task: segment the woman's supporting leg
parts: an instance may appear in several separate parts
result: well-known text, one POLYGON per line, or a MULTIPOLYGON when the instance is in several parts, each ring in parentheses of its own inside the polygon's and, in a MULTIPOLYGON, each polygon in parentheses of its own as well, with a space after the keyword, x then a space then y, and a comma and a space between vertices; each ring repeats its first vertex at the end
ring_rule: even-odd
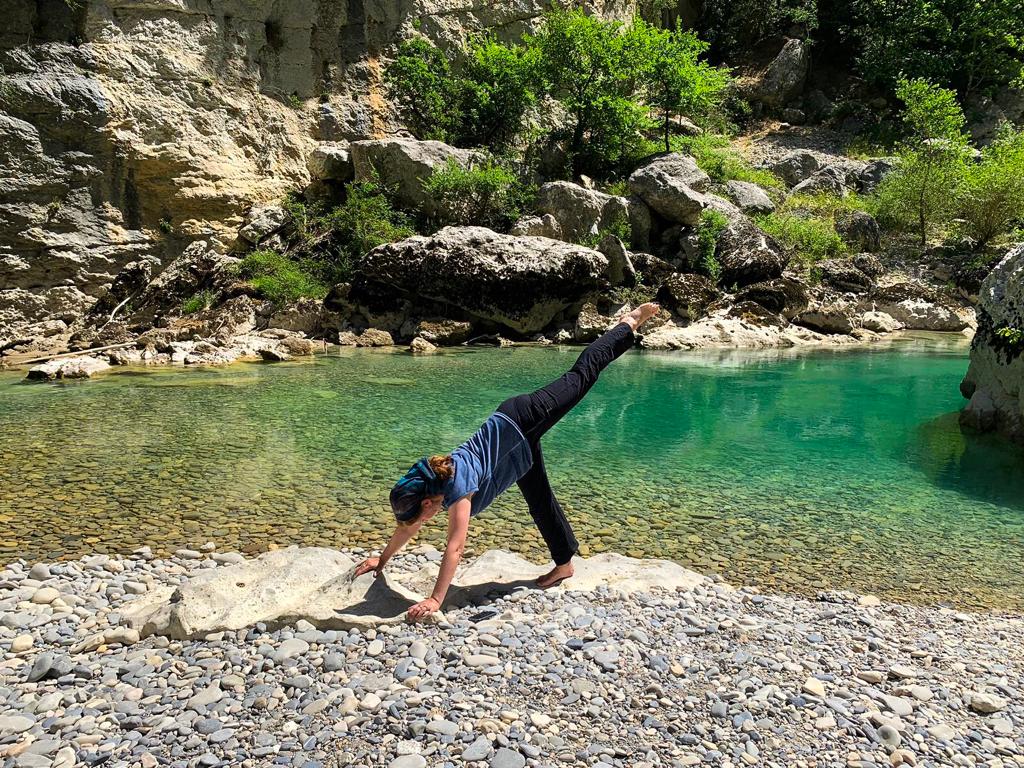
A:
POLYGON ((571 527, 552 489, 545 469, 542 451, 539 443, 533 443, 531 447, 533 454, 533 463, 531 469, 517 481, 534 521, 550 551, 553 560, 557 567, 569 563, 578 550, 578 544, 571 527))

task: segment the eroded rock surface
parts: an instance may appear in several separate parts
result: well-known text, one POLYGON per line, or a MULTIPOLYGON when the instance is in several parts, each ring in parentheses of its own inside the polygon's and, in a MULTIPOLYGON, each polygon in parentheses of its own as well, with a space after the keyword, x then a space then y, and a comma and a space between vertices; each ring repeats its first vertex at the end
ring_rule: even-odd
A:
POLYGON ((1024 333, 1024 244, 1014 249, 1000 262, 983 283, 978 310, 978 329, 972 346, 970 367, 960 389, 969 402, 961 414, 960 423, 968 428, 984 432, 999 431, 1024 446, 1024 343, 1017 334, 1024 333))
MULTIPOLYGON (((261 623, 273 628, 304 621, 320 629, 366 628, 404 622, 407 609, 431 592, 438 567, 428 566, 413 575, 393 577, 386 571, 378 579, 371 573, 355 577, 356 561, 337 550, 315 547, 292 547, 265 553, 257 558, 191 575, 178 587, 158 587, 124 605, 122 621, 142 637, 157 634, 177 639, 198 639, 215 632, 239 630, 261 623)), ((576 574, 559 589, 590 591, 603 587, 628 594, 656 589, 689 589, 704 581, 704 577, 669 561, 634 559, 615 554, 605 554, 575 560, 576 574)), ((485 603, 488 599, 523 588, 535 588, 533 581, 548 570, 547 566, 535 565, 514 554, 496 549, 459 568, 443 608, 485 603)))
POLYGON ((368 280, 396 289, 406 295, 451 304, 474 316, 501 324, 521 334, 541 331, 557 314, 598 288, 608 267, 608 258, 594 250, 542 237, 518 237, 496 233, 483 227, 448 227, 429 237, 419 236, 373 249, 363 260, 362 271, 368 280))

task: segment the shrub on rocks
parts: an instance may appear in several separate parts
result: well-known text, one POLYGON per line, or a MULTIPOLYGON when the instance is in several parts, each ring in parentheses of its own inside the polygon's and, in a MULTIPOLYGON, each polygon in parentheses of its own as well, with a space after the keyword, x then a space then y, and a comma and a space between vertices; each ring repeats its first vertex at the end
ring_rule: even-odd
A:
POLYGON ((530 202, 531 192, 512 171, 490 158, 465 168, 450 158, 445 165, 434 170, 424 184, 424 193, 434 202, 433 211, 429 216, 430 226, 437 228, 452 225, 468 225, 483 226, 500 231, 506 231, 519 218, 521 209, 530 202))

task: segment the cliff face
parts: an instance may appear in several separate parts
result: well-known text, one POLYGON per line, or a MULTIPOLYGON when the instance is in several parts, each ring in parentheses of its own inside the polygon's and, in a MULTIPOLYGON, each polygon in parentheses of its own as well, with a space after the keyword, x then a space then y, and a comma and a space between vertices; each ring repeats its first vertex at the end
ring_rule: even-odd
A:
MULTIPOLYGON (((11 0, 0 35, 0 330, 52 317, 73 319, 87 308, 128 261, 152 260, 155 272, 199 237, 227 250, 246 208, 307 184, 306 159, 319 142, 341 142, 383 135, 393 130, 382 77, 382 61, 394 44, 415 29, 443 45, 455 45, 467 32, 488 27, 509 38, 525 32, 548 4, 538 0, 470 4, 462 0, 100 0, 72 9, 62 0, 11 0)), ((636 0, 594 0, 589 10, 605 17, 630 18, 637 10, 636 0)))
POLYGON ((973 343, 969 370, 960 388, 970 402, 961 414, 961 424, 971 429, 982 431, 999 431, 1024 446, 1024 340, 1011 331, 1024 332, 1024 244, 1009 253, 987 278, 982 286, 978 308, 978 330, 973 343))

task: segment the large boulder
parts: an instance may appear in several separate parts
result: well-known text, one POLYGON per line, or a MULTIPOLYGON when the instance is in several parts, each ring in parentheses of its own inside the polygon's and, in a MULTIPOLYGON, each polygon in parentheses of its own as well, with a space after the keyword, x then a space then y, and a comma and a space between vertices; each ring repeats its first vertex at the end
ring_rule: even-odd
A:
MULTIPOLYGON (((551 216, 558 224, 559 238, 569 242, 580 242, 595 237, 612 228, 625 224, 630 231, 630 246, 638 249, 647 248, 651 223, 649 211, 641 200, 607 194, 566 181, 556 181, 543 184, 538 191, 536 208, 544 216, 551 216)), ((516 233, 554 228, 543 222, 539 227, 531 222, 522 226, 516 233)))
POLYGON ((768 214, 775 210, 776 206, 764 189, 756 184, 749 182, 731 180, 726 183, 726 191, 729 197, 744 214, 751 215, 768 214))
POLYGON ((131 320, 140 324, 153 324, 155 319, 167 314, 176 313, 184 302, 201 291, 210 289, 231 279, 231 267, 238 263, 238 259, 217 253, 206 241, 197 241, 192 243, 149 284, 139 297, 131 302, 132 309, 131 320))
POLYGON ((825 334, 834 334, 849 335, 860 327, 861 319, 860 311, 854 302, 834 296, 824 296, 812 302, 808 309, 799 315, 795 320, 799 324, 825 334))
POLYGON ((861 310, 866 311, 878 311, 887 313, 909 330, 920 330, 958 332, 972 327, 975 323, 974 312, 970 309, 959 306, 951 300, 918 283, 906 282, 878 288, 861 300, 861 310))
POLYGON ((703 193, 710 185, 710 177, 700 169, 693 158, 681 153, 668 153, 653 158, 634 171, 629 178, 630 189, 656 212, 670 221, 680 224, 696 225, 707 203, 707 198, 703 193))
POLYGON ((55 359, 29 369, 26 379, 37 381, 53 381, 59 379, 85 379, 90 378, 96 373, 104 371, 110 368, 110 364, 105 360, 94 356, 85 355, 73 357, 55 359))
POLYGON ((352 180, 354 176, 354 169, 350 153, 346 145, 332 142, 323 142, 313 149, 307 160, 307 167, 312 178, 318 180, 345 182, 352 180))
POLYGON ((744 286, 780 277, 788 264, 789 258, 777 242, 761 229, 748 217, 731 204, 718 198, 708 197, 709 208, 723 214, 729 222, 718 238, 715 251, 715 256, 721 268, 719 284, 723 286, 744 286))
POLYGON ((849 193, 846 184, 847 173, 842 167, 831 165, 816 171, 813 175, 798 183, 792 190, 792 194, 817 195, 826 195, 834 197, 844 197, 849 193))
POLYGON ((876 219, 871 215, 862 211, 854 211, 839 217, 835 224, 836 231, 848 245, 860 252, 875 253, 881 250, 881 229, 876 219))
POLYGON ((863 194, 870 194, 875 191, 882 182, 897 166, 899 158, 891 157, 874 159, 868 163, 860 171, 857 178, 857 189, 863 194))
POLYGON ((810 299, 808 286, 802 281, 787 277, 782 277, 772 280, 753 284, 742 289, 735 297, 736 302, 744 302, 749 301, 758 304, 773 313, 783 316, 788 320, 792 320, 808 309, 810 299))
POLYGON ((450 304, 473 316, 503 325, 522 334, 536 333, 550 323, 556 315, 601 286, 608 264, 607 258, 595 250, 546 238, 503 235, 481 227, 446 227, 431 237, 417 236, 395 243, 379 246, 368 253, 360 267, 365 279, 397 290, 407 296, 450 304))
POLYGON ((656 296, 657 301, 677 315, 687 320, 694 321, 705 315, 708 308, 719 296, 719 292, 710 280, 702 275, 689 273, 674 273, 664 280, 656 296))
POLYGON ((819 159, 814 153, 804 150, 798 150, 786 154, 770 166, 770 170, 790 187, 794 187, 810 177, 821 168, 819 159))
POLYGON ((810 65, 810 45, 801 39, 791 39, 786 42, 781 50, 768 66, 751 92, 751 98, 769 107, 778 109, 784 107, 802 94, 810 65))
POLYGON ((351 144, 349 150, 354 170, 354 176, 357 181, 378 181, 391 191, 399 205, 422 210, 428 214, 436 211, 439 202, 430 198, 424 188, 424 183, 436 169, 443 168, 451 161, 463 168, 468 168, 476 161, 482 159, 482 154, 477 151, 453 147, 440 141, 422 141, 406 138, 392 138, 358 141, 351 144))
POLYGON ((972 345, 969 369, 961 385, 961 392, 970 401, 959 418, 963 426, 980 431, 998 431, 1024 446, 1024 343, 1018 335, 1024 331, 1024 245, 1020 245, 1009 253, 993 270, 983 283, 979 296, 978 313, 978 329, 972 345))
POLYGON ((831 259, 820 262, 817 266, 823 283, 840 291, 852 293, 864 293, 872 289, 875 284, 871 277, 856 267, 852 261, 847 259, 831 259))

